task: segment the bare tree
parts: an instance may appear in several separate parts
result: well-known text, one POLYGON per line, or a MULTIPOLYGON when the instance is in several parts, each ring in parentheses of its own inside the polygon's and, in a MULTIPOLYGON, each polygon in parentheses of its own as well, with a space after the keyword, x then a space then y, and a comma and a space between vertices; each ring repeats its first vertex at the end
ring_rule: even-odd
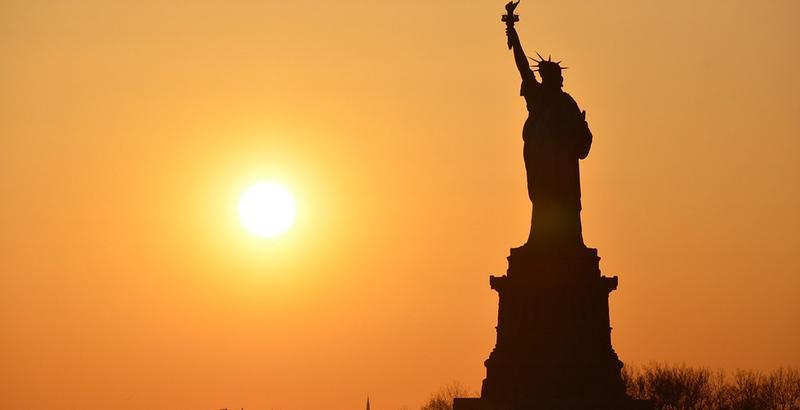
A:
POLYGON ((453 399, 459 397, 467 397, 475 395, 470 390, 458 382, 452 382, 437 392, 433 394, 421 409, 422 410, 452 410, 453 403, 453 399))
POLYGON ((740 370, 728 377, 721 371, 713 372, 702 368, 696 369, 682 365, 676 366, 657 364, 653 364, 641 368, 627 367, 623 370, 623 378, 627 387, 628 394, 635 398, 651 400, 658 410, 688 409, 731 410, 800 410, 800 371, 793 369, 779 369, 766 375, 758 371, 740 370))

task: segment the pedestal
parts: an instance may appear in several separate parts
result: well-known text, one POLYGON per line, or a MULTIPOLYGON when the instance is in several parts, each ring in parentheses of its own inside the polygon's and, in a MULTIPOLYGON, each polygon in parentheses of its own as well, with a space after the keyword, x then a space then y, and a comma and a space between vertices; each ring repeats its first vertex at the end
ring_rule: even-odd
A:
POLYGON ((617 288, 618 278, 601 276, 596 249, 584 248, 558 252, 527 246, 510 250, 508 274, 500 277, 490 277, 490 287, 499 293, 499 305, 496 346, 485 363, 487 371, 481 390, 481 397, 476 399, 456 399, 453 410, 592 409, 619 409, 650 408, 647 404, 630 399, 626 394, 621 375, 622 363, 611 346, 608 303, 609 293, 617 288))

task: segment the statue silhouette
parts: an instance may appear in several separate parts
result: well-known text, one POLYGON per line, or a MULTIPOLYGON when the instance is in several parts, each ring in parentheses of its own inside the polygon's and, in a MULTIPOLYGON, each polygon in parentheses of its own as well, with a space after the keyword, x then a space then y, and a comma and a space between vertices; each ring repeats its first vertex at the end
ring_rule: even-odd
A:
POLYGON ((593 137, 585 119, 585 111, 581 111, 572 97, 562 90, 563 80, 561 62, 553 62, 550 57, 546 60, 537 54, 538 60, 532 59, 541 78, 539 83, 522 46, 514 24, 518 19, 513 13, 518 3, 510 2, 505 6, 508 13, 504 18, 509 47, 513 50, 514 59, 522 80, 520 95, 525 98, 529 115, 523 129, 524 148, 523 153, 526 170, 529 197, 532 202, 532 219, 528 245, 537 247, 562 248, 584 247, 582 236, 580 215, 581 205, 580 178, 578 161, 588 155, 593 137))
POLYGON ((524 157, 529 195, 533 205, 530 235, 525 246, 511 249, 506 274, 501 276, 490 276, 489 286, 498 293, 497 337, 495 346, 484 363, 486 373, 479 398, 454 398, 454 410, 618 410, 653 409, 652 403, 634 400, 627 396, 621 373, 623 364, 612 347, 608 297, 617 287, 619 278, 602 276, 597 250, 585 247, 582 240, 579 161, 588 155, 593 138, 584 115, 570 95, 562 91, 563 81, 561 64, 538 56, 532 70, 513 24, 520 19, 513 13, 519 2, 509 2, 502 20, 506 25, 507 40, 522 79, 521 94, 526 100, 529 116, 523 128, 524 157))

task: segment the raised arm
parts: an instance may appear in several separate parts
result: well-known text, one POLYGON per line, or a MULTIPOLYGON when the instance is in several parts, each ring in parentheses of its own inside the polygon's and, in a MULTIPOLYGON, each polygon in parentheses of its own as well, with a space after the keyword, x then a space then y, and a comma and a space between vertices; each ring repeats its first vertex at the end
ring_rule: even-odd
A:
POLYGON ((519 37, 513 24, 519 19, 514 13, 514 12, 520 1, 515 2, 509 1, 505 7, 507 14, 503 17, 503 21, 506 22, 506 32, 508 39, 508 46, 513 51, 515 62, 523 81, 528 81, 537 82, 536 78, 529 65, 528 60, 521 45, 519 37))
POLYGON ((513 25, 507 25, 506 32, 509 43, 513 52, 515 63, 519 71, 523 81, 531 81, 535 82, 537 81, 533 71, 530 67, 528 59, 523 49, 517 32, 513 25))

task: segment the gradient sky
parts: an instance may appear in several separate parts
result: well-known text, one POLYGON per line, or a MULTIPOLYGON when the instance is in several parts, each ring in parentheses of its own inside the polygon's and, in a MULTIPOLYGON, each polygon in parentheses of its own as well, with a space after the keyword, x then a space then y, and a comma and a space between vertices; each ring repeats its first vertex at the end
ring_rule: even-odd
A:
MULTIPOLYGON (((500 17, 503 1, 151 1, 3 1, 0 9, 0 408, 343 409, 362 408, 368 393, 376 410, 419 407, 432 392, 455 379, 477 390, 484 375, 482 363, 493 346, 497 296, 488 286, 488 275, 504 273, 508 250, 525 242, 530 214, 522 157, 521 129, 526 113, 500 17), (297 226, 278 240, 255 239, 237 222, 236 199, 247 186, 262 179, 279 181, 295 193, 299 206, 297 226)), ((665 361, 725 369, 800 366, 800 121, 800 25, 800 1, 754 1, 522 0, 518 30, 526 50, 565 60, 565 88, 585 110, 595 137, 590 157, 582 162, 584 238, 600 252, 604 274, 620 276, 620 288, 610 296, 614 346, 625 363, 665 361)))

